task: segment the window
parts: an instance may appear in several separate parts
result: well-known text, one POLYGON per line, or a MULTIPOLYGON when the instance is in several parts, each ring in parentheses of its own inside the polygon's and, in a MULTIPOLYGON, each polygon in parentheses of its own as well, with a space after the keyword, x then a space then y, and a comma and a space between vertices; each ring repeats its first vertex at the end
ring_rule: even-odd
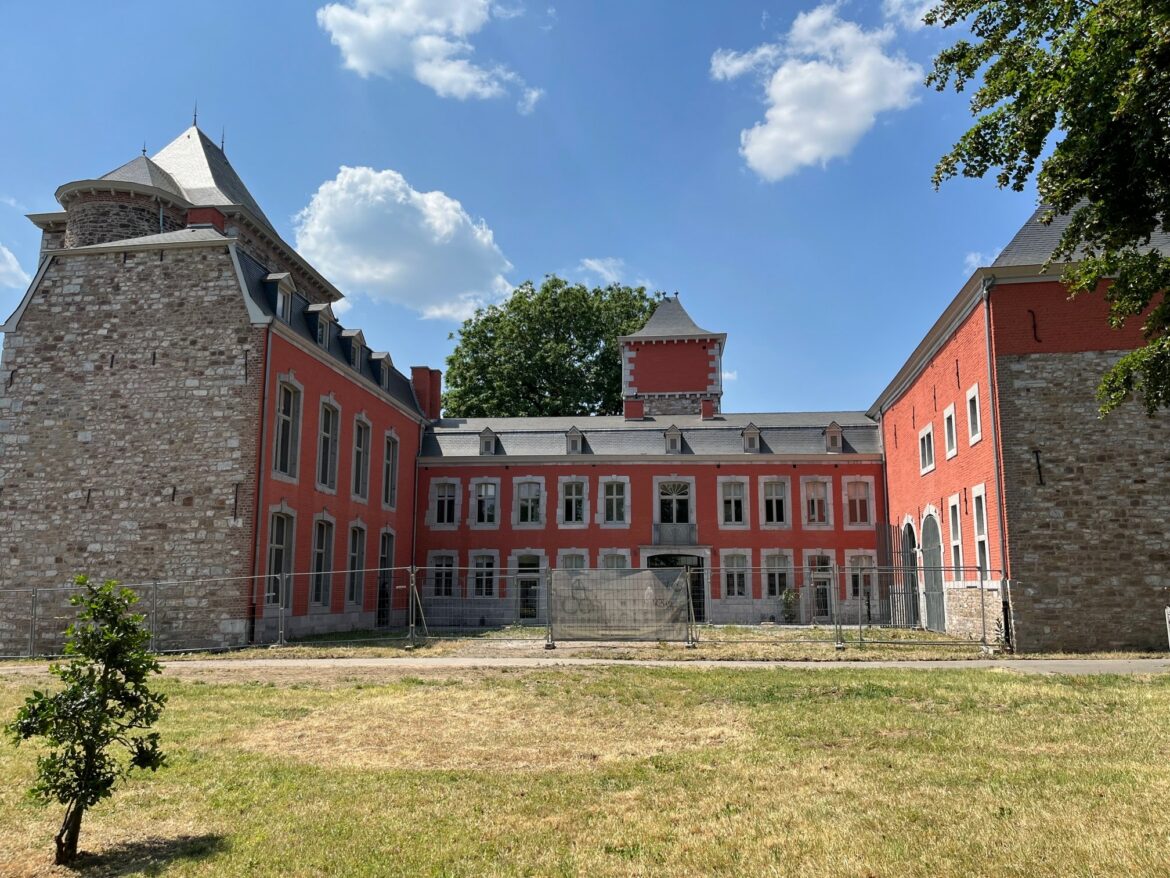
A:
POLYGON ((767 596, 773 598, 782 597, 787 589, 789 578, 788 571, 790 564, 788 557, 780 554, 765 555, 765 572, 767 596))
POLYGON ((787 504, 788 484, 787 480, 775 479, 770 479, 762 481, 763 513, 763 523, 767 526, 781 526, 787 524, 787 504))
POLYGON ((301 395, 298 389, 291 385, 282 382, 278 388, 275 433, 274 469, 277 473, 294 478, 298 471, 298 453, 300 422, 300 401, 301 395))
POLYGON ((532 525, 541 523, 541 502, 542 486, 539 482, 531 481, 518 482, 516 489, 517 516, 516 523, 520 525, 532 525))
POLYGON ((388 530, 384 530, 380 536, 378 568, 382 571, 387 571, 394 567, 395 555, 395 537, 394 533, 388 530))
POLYGON ((985 496, 985 490, 982 485, 972 489, 973 516, 976 552, 980 580, 986 579, 989 572, 989 561, 987 531, 987 518, 985 496))
POLYGON ((390 386, 392 370, 390 364, 384 360, 381 364, 379 375, 379 384, 382 389, 388 391, 390 386))
POLYGON ((690 483, 685 481, 667 481, 659 484, 659 521, 663 524, 685 524, 690 522, 690 483))
POLYGON ((498 523, 498 484, 494 482, 479 482, 475 484, 475 523, 481 525, 494 525, 498 523))
POLYGON ((567 444, 566 449, 568 454, 581 454, 583 450, 583 437, 579 430, 575 427, 570 429, 566 435, 567 444))
POLYGON ((333 564, 333 542, 334 524, 326 519, 319 519, 315 522, 311 579, 311 599, 313 603, 326 605, 330 603, 331 585, 331 575, 333 564))
POLYGON ((292 306, 292 297, 290 293, 286 291, 278 289, 276 296, 276 309, 278 317, 283 321, 287 323, 291 322, 292 306))
POLYGON ((625 569, 629 568, 629 561, 628 557, 625 553, 617 552, 607 552, 602 554, 602 567, 605 569, 625 569))
POLYGON ((720 484, 722 508, 722 525, 745 525, 745 483, 741 481, 724 481, 720 484))
POLYGON ((870 513, 871 509, 870 488, 870 482, 861 480, 846 481, 847 517, 847 524, 853 526, 867 526, 872 524, 870 513))
POLYGON ((957 454, 957 446, 954 403, 944 410, 944 437, 946 458, 949 459, 953 457, 957 454))
POLYGON ((475 555, 473 559, 473 591, 475 597, 489 597, 494 595, 495 561, 494 557, 489 555, 475 555))
POLYGON ((365 529, 359 525, 350 527, 347 584, 347 600, 351 603, 361 603, 363 596, 363 587, 365 560, 365 529))
POLYGON ((435 486, 435 500, 434 523, 440 525, 456 525, 456 503, 457 485, 452 482, 437 482, 435 486))
POLYGON ((747 581, 747 556, 743 554, 731 554, 723 557, 722 562, 724 578, 725 597, 743 597, 747 595, 746 585, 747 581))
POLYGON ((874 561, 872 557, 865 555, 855 555, 850 560, 850 593, 853 599, 867 599, 873 594, 874 574, 874 561))
POLYGON ((584 524, 586 519, 585 504, 585 481, 567 481, 562 484, 562 522, 566 524, 584 524))
POLYGON ((761 451, 760 438, 760 430, 754 424, 750 423, 742 433, 744 445, 743 446, 745 452, 752 453, 761 451))
POLYGON ((933 439, 933 424, 929 424, 919 433, 920 473, 925 474, 933 470, 935 466, 933 439))
POLYGON ((963 578, 963 570, 960 512, 960 499, 958 494, 950 496, 948 503, 948 510, 949 532, 951 552, 952 579, 957 582, 963 578))
POLYGON ((398 482, 398 463, 399 443, 397 438, 392 435, 385 436, 382 501, 384 505, 392 508, 396 506, 398 482))
POLYGON ((354 466, 352 484, 352 491, 354 496, 364 500, 368 497, 371 430, 369 423, 358 419, 355 423, 354 446, 354 466))
POLYGON ((837 422, 833 421, 826 427, 825 436, 826 451, 830 453, 838 453, 842 451, 843 447, 843 430, 837 422))
POLYGON ((362 366, 363 351, 363 347, 360 342, 355 340, 351 343, 350 352, 350 366, 356 370, 360 370, 362 366))
POLYGON ((580 570, 585 568, 586 564, 586 556, 581 553, 569 553, 561 555, 557 567, 567 570, 580 570))
POLYGON ((289 592, 291 584, 287 580, 287 574, 292 572, 293 518, 289 514, 277 512, 272 514, 270 521, 268 560, 268 576, 266 581, 265 600, 266 605, 279 605, 283 594, 285 606, 289 605, 289 592))
POLYGON ((969 444, 973 445, 981 439, 981 419, 978 383, 969 389, 966 394, 967 406, 967 414, 969 437, 969 444))
POLYGON ((454 589, 455 575, 455 558, 451 555, 444 554, 433 556, 432 579, 433 594, 437 597, 453 597, 455 593, 454 589))
POLYGON ((496 436, 489 430, 481 434, 480 441, 480 455, 494 455, 496 452, 496 436))
POLYGON ((603 513, 603 524, 627 524, 626 495, 626 481, 605 481, 603 485, 604 504, 603 513))
POLYGON ((682 447, 681 445, 682 439, 681 433, 676 426, 671 426, 665 433, 666 452, 672 454, 681 453, 682 447))
POLYGON ((316 341, 319 346, 327 348, 329 340, 329 322, 319 315, 316 328, 316 341))
POLYGON ((322 403, 319 432, 318 466, 317 477, 318 486, 330 490, 336 490, 340 411, 329 403, 322 403))
POLYGON ((826 526, 830 524, 829 505, 829 481, 821 479, 801 480, 805 498, 805 524, 812 526, 826 526))

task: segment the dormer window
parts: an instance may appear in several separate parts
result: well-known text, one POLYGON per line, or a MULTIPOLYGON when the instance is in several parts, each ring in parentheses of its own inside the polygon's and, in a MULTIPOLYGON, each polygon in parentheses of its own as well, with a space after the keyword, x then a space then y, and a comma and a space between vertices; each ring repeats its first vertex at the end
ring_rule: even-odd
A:
POLYGON ((286 291, 278 289, 276 297, 276 308, 277 316, 283 321, 287 323, 291 322, 292 304, 292 294, 286 291))
POLYGON ((328 323, 325 319, 318 318, 318 321, 316 331, 316 340, 318 345, 322 347, 328 347, 328 323))
POLYGON ((356 370, 361 370, 363 350, 362 346, 356 342, 354 342, 351 347, 350 365, 356 370))
POLYGON ((581 433, 577 428, 573 427, 566 433, 566 450, 568 454, 581 454, 583 451, 583 437, 581 433))
POLYGON ((316 303, 308 306, 306 310, 318 346, 328 349, 330 341, 330 327, 335 319, 331 307, 328 303, 316 303))
POLYGON ((826 451, 830 453, 839 453, 843 451, 843 439, 842 428, 834 421, 829 424, 825 431, 825 437, 826 451))
POLYGON ((665 433, 666 453, 671 454, 677 454, 682 452, 682 436, 681 432, 677 427, 672 425, 665 433))
POLYGON ((480 435, 480 455, 495 455, 497 450, 496 435, 489 429, 485 429, 480 435))
POLYGON ((388 362, 383 361, 381 365, 380 374, 380 385, 383 390, 389 390, 391 374, 391 368, 388 362))
POLYGON ((760 430, 754 424, 750 423, 742 432, 743 442, 743 450, 747 453, 757 453, 761 450, 760 439, 760 430))

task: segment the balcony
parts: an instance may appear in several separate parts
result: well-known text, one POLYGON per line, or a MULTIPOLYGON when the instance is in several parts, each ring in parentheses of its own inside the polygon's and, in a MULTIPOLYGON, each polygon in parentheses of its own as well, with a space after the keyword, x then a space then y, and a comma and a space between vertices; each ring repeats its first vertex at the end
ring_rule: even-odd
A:
POLYGON ((654 524, 653 529, 653 543, 657 546, 692 546, 697 544, 697 529, 695 523, 671 523, 669 524, 654 524))

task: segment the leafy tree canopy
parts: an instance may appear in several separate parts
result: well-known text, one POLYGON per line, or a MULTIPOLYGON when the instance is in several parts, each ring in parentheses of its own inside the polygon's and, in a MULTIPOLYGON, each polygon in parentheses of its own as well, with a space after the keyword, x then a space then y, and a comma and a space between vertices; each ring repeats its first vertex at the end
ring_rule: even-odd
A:
POLYGON ((61 864, 75 860, 82 818, 86 810, 111 794, 117 780, 134 768, 156 770, 165 764, 158 733, 147 731, 159 718, 167 697, 150 689, 149 678, 161 668, 147 649, 150 635, 143 625, 144 617, 131 611, 137 595, 109 580, 99 585, 80 575, 75 581, 80 590, 70 601, 81 609, 76 622, 66 630, 65 663, 51 665, 51 672, 60 679, 64 687, 54 695, 35 690, 6 729, 16 742, 42 736, 50 749, 37 760, 38 779, 31 793, 45 801, 56 800, 67 808, 56 842, 56 863, 61 864))
POLYGON ((522 283, 505 302, 480 309, 458 329, 458 344, 447 359, 446 390, 443 396, 444 414, 449 417, 518 417, 617 414, 622 410, 619 336, 638 330, 650 316, 662 294, 648 294, 645 289, 618 285, 590 289, 549 275, 537 290, 532 282, 522 283))
POLYGON ((1170 257, 1148 250, 1151 234, 1170 230, 1170 2, 1158 0, 941 0, 925 16, 926 24, 968 27, 971 35, 939 53, 926 82, 941 91, 951 86, 960 92, 982 72, 982 81, 970 100, 975 123, 935 167, 934 185, 952 176, 982 177, 995 168, 998 185, 1021 191, 1040 163, 1036 180, 1042 203, 1071 218, 1051 261, 1080 260, 1065 270, 1064 280, 1073 294, 1096 290, 1103 279, 1114 278, 1106 293, 1113 327, 1140 318, 1147 345, 1123 357, 1104 377, 1097 391, 1103 415, 1136 394, 1151 414, 1170 405, 1170 257))

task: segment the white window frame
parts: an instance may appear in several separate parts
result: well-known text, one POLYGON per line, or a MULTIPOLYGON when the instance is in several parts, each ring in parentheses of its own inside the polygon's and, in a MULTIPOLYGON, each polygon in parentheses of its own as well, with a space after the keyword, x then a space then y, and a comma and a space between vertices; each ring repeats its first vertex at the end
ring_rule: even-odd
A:
POLYGON ((632 517, 632 494, 629 476, 612 475, 600 477, 598 481, 598 499, 596 515, 596 522, 602 529, 630 529, 632 517), (606 520, 607 507, 606 486, 613 483, 620 483, 623 487, 623 503, 624 519, 611 521, 606 520))
POLYGON ((398 544, 397 535, 394 529, 389 526, 385 526, 379 531, 378 538, 378 559, 377 568, 383 577, 388 570, 395 568, 394 560, 398 550, 398 544), (392 551, 388 560, 383 550, 385 540, 387 536, 390 538, 392 551), (382 563, 385 561, 389 563, 382 563))
POLYGON ((266 572, 264 584, 264 606, 278 607, 280 603, 279 589, 274 598, 270 586, 273 575, 288 575, 288 587, 284 595, 286 608, 292 606, 292 595, 295 579, 291 575, 295 570, 296 522, 297 517, 295 511, 283 502, 281 504, 270 507, 268 513, 266 572), (284 543, 279 546, 285 557, 283 568, 279 571, 273 571, 273 554, 277 545, 273 543, 273 523, 278 515, 288 519, 284 543))
POLYGON ((382 496, 382 508, 391 511, 396 511, 397 505, 399 476, 400 472, 399 466, 401 442, 395 430, 391 429, 384 432, 383 445, 382 496), (392 443, 392 453, 387 453, 391 448, 392 443))
POLYGON ((967 390, 966 397, 969 445, 973 445, 980 441, 982 418, 981 403, 978 382, 967 390), (972 410, 971 401, 975 402, 974 409, 976 416, 974 424, 970 416, 972 410))
POLYGON ((766 599, 779 599, 783 597, 785 591, 795 588, 795 576, 793 566, 793 559, 790 552, 772 551, 764 551, 762 555, 762 596, 766 599), (782 572, 784 576, 784 589, 772 593, 772 582, 770 578, 774 572, 782 572), (773 563, 774 559, 779 559, 781 563, 773 563))
POLYGON ((652 476, 653 504, 653 524, 662 524, 661 517, 660 491, 663 484, 676 482, 688 484, 688 523, 693 527, 697 527, 696 493, 696 476, 663 475, 663 476, 652 476))
POLYGON ((274 413, 274 434, 272 465, 272 474, 275 479, 295 484, 299 483, 300 461, 304 390, 302 386, 291 373, 278 376, 277 390, 274 413), (289 417, 289 471, 280 470, 279 464, 281 445, 281 424, 284 417, 280 410, 281 394, 286 389, 292 392, 293 398, 293 411, 289 417))
POLYGON ((846 600, 864 601, 864 589, 861 582, 855 580, 855 570, 864 569, 869 571, 870 581, 869 585, 871 598, 877 596, 878 580, 877 557, 875 552, 867 550, 854 550, 845 552, 846 588, 846 600), (864 559, 865 564, 855 564, 858 559, 864 559))
POLYGON ((336 537, 336 523, 334 518, 325 511, 314 516, 312 535, 309 584, 309 605, 327 608, 331 606, 336 537), (324 567, 318 568, 318 558, 320 551, 318 543, 318 530, 321 525, 327 525, 329 529, 329 542, 324 548, 324 567), (321 581, 322 600, 316 600, 316 596, 319 577, 321 581))
POLYGON ((936 470, 936 450, 934 445, 933 424, 931 421, 918 432, 918 450, 920 462, 920 475, 924 475, 936 470), (925 452, 928 448, 930 452, 930 458, 928 463, 925 452))
POLYGON ((804 476, 800 477, 801 499, 801 512, 802 528, 812 530, 830 530, 834 528, 834 509, 832 485, 832 476, 804 476), (815 522, 809 520, 809 492, 810 486, 815 483, 824 484, 825 522, 815 522))
POLYGON ((469 561, 467 591, 467 596, 471 598, 487 600, 499 598, 500 563, 498 550, 474 550, 469 553, 469 561), (482 559, 490 559, 492 563, 491 568, 492 572, 491 583, 485 586, 481 586, 479 572, 481 568, 478 562, 482 559))
POLYGON ((480 456, 494 456, 497 451, 497 437, 493 432, 492 434, 480 436, 479 452, 480 456))
POLYGON ((951 494, 948 499, 947 508, 947 521, 950 551, 950 558, 952 570, 952 581, 958 582, 964 580, 963 559, 960 494, 951 494))
POLYGON ((276 314, 281 321, 287 324, 291 324, 292 308, 292 293, 285 290, 278 289, 276 293, 276 314))
POLYGON ((500 527, 502 503, 501 479, 493 477, 476 477, 469 480, 467 525, 473 530, 496 530, 500 527), (479 520, 479 494, 481 486, 489 486, 493 486, 495 503, 494 514, 494 521, 488 522, 479 520))
POLYGON ((672 427, 664 431, 665 453, 673 455, 682 453, 682 432, 676 427, 672 427))
POLYGON ((346 575, 346 585, 345 600, 347 605, 361 607, 364 603, 366 558, 367 554, 368 530, 362 520, 358 519, 350 522, 347 531, 346 575), (361 536, 356 553, 354 549, 354 532, 360 532, 361 536), (353 597, 356 589, 356 599, 353 597))
POLYGON ((979 580, 987 580, 990 576, 990 559, 989 518, 985 484, 978 484, 971 489, 972 515, 977 570, 979 580), (980 532, 982 525, 982 535, 980 532))
POLYGON ((583 434, 575 428, 566 432, 566 454, 583 454, 583 434))
POLYGON ((318 438, 314 477, 317 490, 324 493, 337 494, 339 475, 339 451, 342 428, 342 408, 331 394, 321 398, 318 411, 318 438), (324 433, 325 413, 327 408, 332 409, 336 416, 336 433, 330 436, 331 441, 329 461, 329 474, 331 481, 325 482, 320 480, 322 460, 324 455, 325 431, 324 433))
POLYGON ((719 549, 719 566, 720 600, 748 601, 753 599, 754 591, 754 584, 752 562, 752 550, 744 548, 719 549), (728 576, 729 572, 736 572, 742 575, 743 594, 732 595, 728 593, 728 576), (729 563, 734 558, 742 558, 744 562, 742 566, 736 566, 729 563))
POLYGON ((445 477, 438 477, 430 480, 428 488, 428 499, 426 523, 433 530, 457 530, 459 526, 462 505, 461 482, 459 478, 445 477), (453 517, 450 522, 439 522, 437 514, 438 510, 438 485, 454 485, 454 502, 453 517))
POLYGON ((842 487, 843 529, 848 530, 872 530, 875 526, 875 481, 873 476, 848 476, 842 478, 842 487), (866 505, 867 509, 867 520, 862 522, 851 522, 852 505, 848 487, 852 484, 861 484, 865 485, 867 493, 866 505))
POLYGON ((750 477, 744 476, 718 476, 716 480, 718 504, 717 517, 719 529, 724 530, 747 530, 751 528, 750 504, 750 477), (734 484, 739 485, 742 491, 740 502, 742 521, 736 522, 726 520, 726 500, 725 491, 727 486, 734 484))
POLYGON ((329 345, 329 320, 318 314, 316 332, 316 342, 319 347, 327 349, 329 345))
POLYGON ((583 570, 588 569, 589 557, 589 553, 588 549, 582 548, 563 548, 557 550, 556 563, 558 569, 578 569, 583 570), (582 560, 582 566, 578 568, 570 567, 565 567, 565 559, 570 557, 580 557, 582 560))
POLYGON ((949 460, 957 455, 957 425, 955 411, 955 405, 952 403, 944 409, 943 418, 944 434, 945 458, 949 460))
POLYGON ((760 528, 767 530, 792 529, 791 477, 766 475, 758 477, 757 483, 758 497, 758 519, 760 528), (767 517, 767 506, 766 487, 770 484, 777 484, 781 486, 781 499, 783 503, 784 519, 780 522, 768 522, 767 517))
POLYGON ((456 598, 461 597, 459 578, 459 555, 457 551, 451 550, 433 550, 427 552, 427 593, 431 596, 437 598, 456 598), (449 593, 440 593, 436 575, 436 570, 440 569, 439 559, 449 559, 451 563, 448 569, 450 573, 449 593))
POLYGON ((544 476, 527 475, 523 476, 514 476, 512 480, 512 502, 511 519, 513 528, 522 530, 539 529, 544 528, 547 520, 547 494, 544 476), (537 520, 525 522, 520 521, 521 503, 520 493, 521 485, 534 484, 538 487, 536 499, 538 504, 537 515, 537 520))
POLYGON ((588 476, 580 476, 569 475, 558 477, 557 518, 558 527, 564 529, 587 529, 590 521, 590 482, 588 476), (566 521, 564 515, 567 496, 567 486, 571 484, 579 484, 583 485, 582 494, 582 517, 580 521, 566 521))
POLYGON ((598 569, 631 569, 631 552, 629 548, 603 548, 598 551, 597 556, 597 565, 598 569), (619 556, 624 559, 624 567, 613 568, 607 567, 606 562, 607 557, 617 557, 619 556))
POLYGON ((363 411, 354 418, 352 443, 353 447, 350 485, 351 489, 351 499, 360 502, 368 502, 369 494, 370 472, 372 464, 372 443, 373 431, 371 422, 363 411), (365 444, 364 454, 360 453, 359 438, 364 432, 365 444))

